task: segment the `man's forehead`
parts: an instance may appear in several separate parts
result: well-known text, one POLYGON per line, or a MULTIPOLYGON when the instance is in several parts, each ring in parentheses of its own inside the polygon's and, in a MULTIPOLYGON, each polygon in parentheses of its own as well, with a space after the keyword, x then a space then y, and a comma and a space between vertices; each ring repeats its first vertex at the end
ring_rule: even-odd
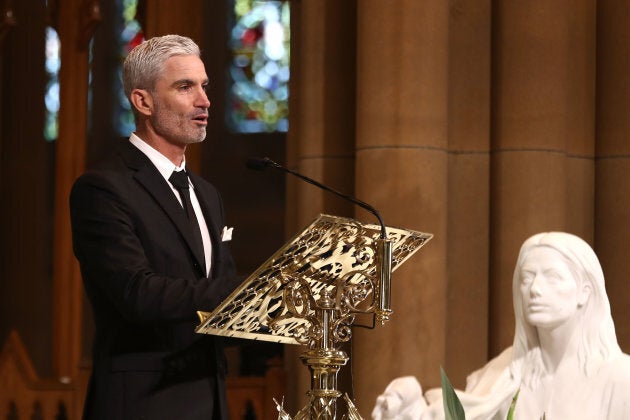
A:
POLYGON ((202 81, 207 79, 205 67, 201 59, 195 55, 179 55, 171 57, 165 61, 162 76, 170 81, 183 80, 202 81))
POLYGON ((179 70, 189 70, 198 71, 201 69, 205 71, 205 67, 202 60, 198 56, 194 55, 176 55, 168 58, 164 63, 164 68, 173 68, 179 70))

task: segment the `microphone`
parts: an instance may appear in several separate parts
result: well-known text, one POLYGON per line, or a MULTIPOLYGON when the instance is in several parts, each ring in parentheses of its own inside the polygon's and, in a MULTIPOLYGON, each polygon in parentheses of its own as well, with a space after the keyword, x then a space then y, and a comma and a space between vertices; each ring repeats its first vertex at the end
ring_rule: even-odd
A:
POLYGON ((376 263, 378 286, 378 291, 376 295, 377 302, 374 309, 376 320, 382 325, 389 320, 392 313, 391 304, 391 285, 392 263, 392 241, 387 238, 386 227, 380 215, 376 209, 370 205, 354 197, 347 195, 279 164, 267 157, 262 158, 256 157, 251 157, 247 160, 246 165, 249 169, 262 171, 269 167, 280 170, 295 176, 309 183, 343 198, 367 210, 376 216, 381 226, 380 238, 376 242, 377 247, 376 252, 376 263))
POLYGON ((309 183, 334 194, 343 198, 365 209, 375 215, 378 220, 381 227, 381 233, 380 237, 383 239, 387 239, 386 227, 378 211, 372 206, 356 198, 343 193, 290 169, 279 164, 267 157, 262 158, 256 157, 249 157, 246 163, 247 168, 254 170, 262 171, 270 167, 280 170, 295 176, 309 183))

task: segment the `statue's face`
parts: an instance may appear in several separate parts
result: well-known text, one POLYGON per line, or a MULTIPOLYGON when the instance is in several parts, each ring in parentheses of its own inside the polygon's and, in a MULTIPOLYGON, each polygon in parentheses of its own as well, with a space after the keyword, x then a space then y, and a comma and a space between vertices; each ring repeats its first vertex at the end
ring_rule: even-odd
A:
POLYGON ((531 325, 541 328, 553 328, 566 323, 570 320, 575 319, 579 308, 584 302, 584 295, 580 291, 571 271, 567 265, 566 261, 560 253, 551 248, 541 247, 529 251, 522 263, 520 273, 520 288, 524 312, 526 319, 531 325))

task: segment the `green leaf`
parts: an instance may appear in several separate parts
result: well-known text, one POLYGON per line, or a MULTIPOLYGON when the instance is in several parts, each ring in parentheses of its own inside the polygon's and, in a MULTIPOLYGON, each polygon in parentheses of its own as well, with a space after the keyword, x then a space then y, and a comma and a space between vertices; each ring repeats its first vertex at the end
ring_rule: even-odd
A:
POLYGON ((513 420, 513 417, 517 400, 518 400, 518 396, 520 392, 520 388, 519 388, 513 398, 508 412, 507 419, 508 420, 513 420))
POLYGON ((456 393, 442 367, 440 368, 442 385, 443 401, 445 416, 445 420, 465 420, 465 413, 461 403, 456 393))

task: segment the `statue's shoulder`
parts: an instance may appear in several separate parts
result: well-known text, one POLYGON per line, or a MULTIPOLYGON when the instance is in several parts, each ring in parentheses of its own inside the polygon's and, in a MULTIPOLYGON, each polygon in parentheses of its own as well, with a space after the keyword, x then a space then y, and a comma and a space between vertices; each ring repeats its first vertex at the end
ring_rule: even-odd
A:
POLYGON ((630 385, 630 355, 623 353, 613 362, 613 369, 618 375, 621 379, 625 379, 630 385))
POLYGON ((630 400, 630 393, 628 393, 626 389, 630 389, 630 355, 623 353, 617 357, 605 364, 599 373, 600 378, 606 382, 611 386, 615 388, 619 387, 625 389, 630 400))
POLYGON ((626 419, 630 418, 630 392, 627 391, 630 389, 630 356, 626 354, 621 354, 609 363, 606 367, 604 373, 608 375, 605 385, 602 388, 606 390, 606 401, 608 401, 608 410, 604 418, 609 419, 626 419))
POLYGON ((512 347, 508 347, 481 368, 468 375, 466 382, 466 392, 478 395, 486 395, 498 386, 503 386, 502 381, 506 379, 508 373, 508 369, 512 358, 512 347))

